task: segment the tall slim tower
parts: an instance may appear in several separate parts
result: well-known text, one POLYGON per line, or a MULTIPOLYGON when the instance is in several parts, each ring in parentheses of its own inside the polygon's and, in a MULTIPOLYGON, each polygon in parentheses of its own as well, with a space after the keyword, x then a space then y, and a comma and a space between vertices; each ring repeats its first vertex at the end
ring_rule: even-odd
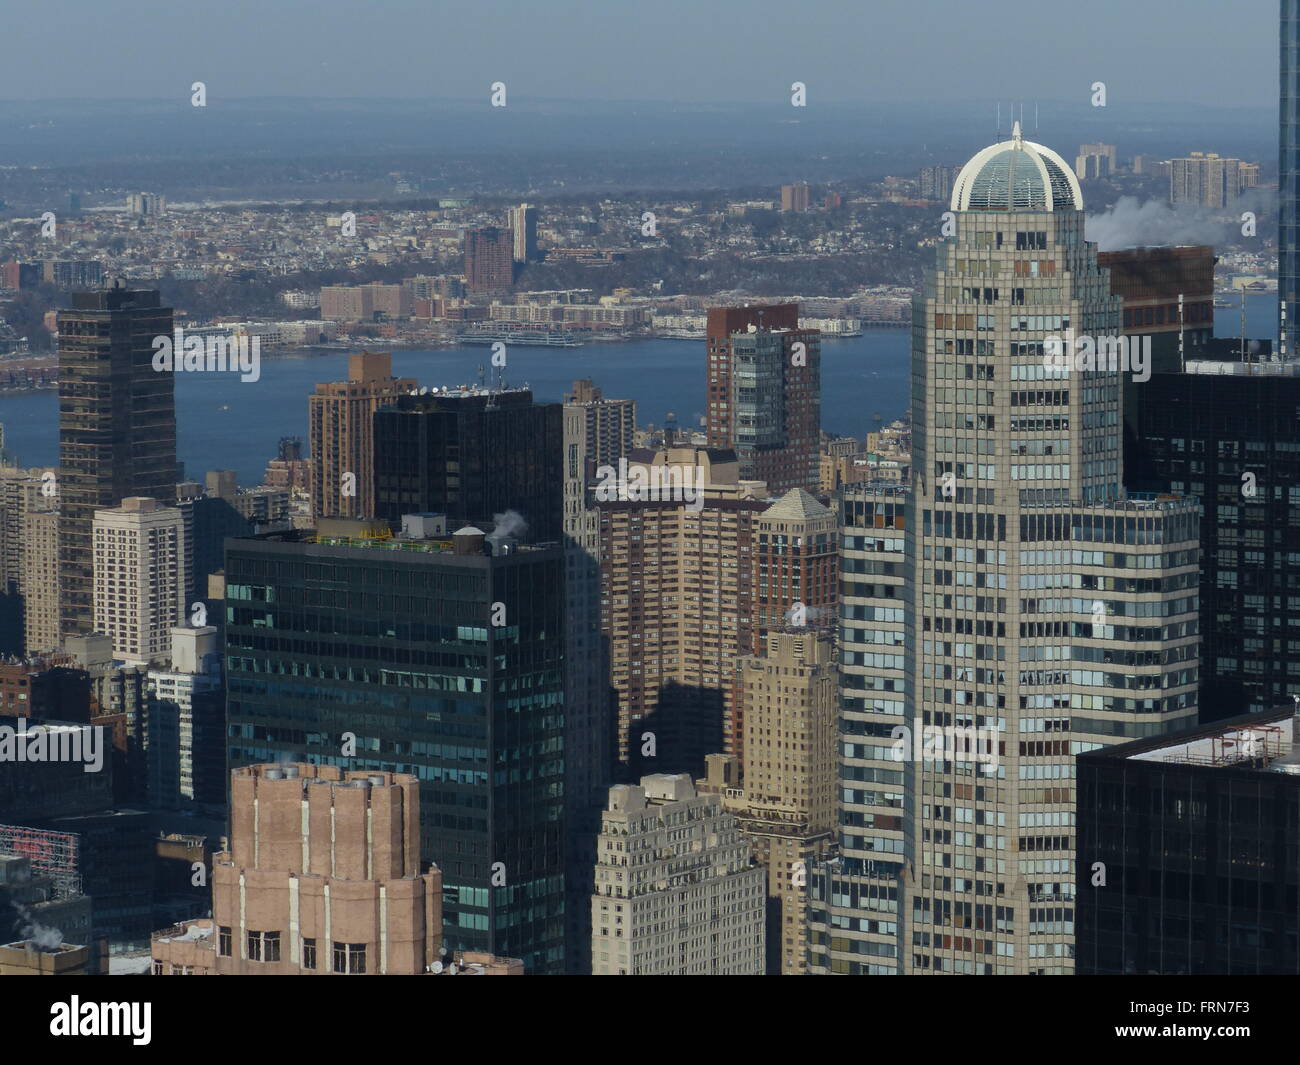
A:
POLYGON ((509 209, 507 219, 508 228, 513 236, 513 258, 515 262, 523 263, 533 261, 537 258, 537 238, 538 208, 525 203, 509 209))
POLYGON ((1300 160, 1300 113, 1300 0, 1280 0, 1279 192, 1278 289, 1280 317, 1280 353, 1284 359, 1296 353, 1296 317, 1300 312, 1300 160))
POLYGON ((60 546, 61 588, 61 625, 64 638, 89 632, 92 625, 92 528, 95 510, 115 507, 127 496, 173 499, 178 478, 173 373, 153 369, 154 337, 173 335, 172 310, 161 306, 158 291, 127 290, 119 284, 105 291, 72 293, 72 308, 58 314, 59 342, 60 465, 57 496, 62 514, 60 546))
POLYGON ((1129 739, 1158 735, 1196 720, 1198 674, 1198 507, 1194 498, 1128 496, 1121 485, 1121 369, 1093 368, 1080 357, 1064 370, 1048 359, 1055 338, 1110 338, 1121 332, 1121 305, 1084 234, 1083 202, 1075 175, 1057 154, 1023 139, 1017 123, 1011 139, 980 151, 958 175, 952 196, 957 231, 943 242, 913 310, 914 481, 904 516, 891 508, 886 494, 865 489, 844 511, 841 857, 811 879, 811 969, 823 972, 1064 974, 1073 971, 1075 754, 1129 739), (903 582, 889 607, 888 567, 870 564, 901 547, 903 582), (884 648, 869 620, 891 620, 884 648))

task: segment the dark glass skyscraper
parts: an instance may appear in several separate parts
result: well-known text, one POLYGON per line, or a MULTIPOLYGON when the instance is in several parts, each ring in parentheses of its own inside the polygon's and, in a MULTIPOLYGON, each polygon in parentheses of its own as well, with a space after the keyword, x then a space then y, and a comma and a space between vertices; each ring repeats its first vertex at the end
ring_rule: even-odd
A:
POLYGON ((229 765, 292 761, 417 775, 421 784, 421 855, 442 869, 447 949, 483 950, 524 960, 530 974, 563 972, 565 865, 564 550, 503 545, 487 556, 481 534, 444 540, 390 539, 380 523, 323 521, 319 534, 283 533, 228 542, 226 561, 229 765))
POLYGON ((1300 378, 1293 363, 1189 360, 1186 372, 1153 373, 1149 381, 1127 385, 1125 483, 1132 489, 1190 494, 1201 499, 1200 631, 1202 640, 1201 721, 1212 721, 1273 707, 1300 690, 1300 378))
POLYGON ((1076 972, 1082 975, 1131 974, 1300 974, 1300 784, 1300 721, 1288 707, 1081 754, 1078 759, 1078 867, 1076 972))
POLYGON ((447 514, 450 530, 468 522, 491 533, 495 515, 514 510, 527 522, 527 530, 514 534, 533 542, 559 541, 563 533, 563 405, 533 403, 532 392, 525 390, 471 390, 403 396, 374 414, 375 493, 377 515, 396 527, 403 514, 430 512, 447 514))
POLYGON ((1285 359, 1297 353, 1295 341, 1296 317, 1300 310, 1298 287, 1300 281, 1300 127, 1297 110, 1300 105, 1300 0, 1280 0, 1279 197, 1278 287, 1280 319, 1280 353, 1285 359))
POLYGON ((61 629, 63 636, 84 634, 92 628, 92 525, 95 510, 114 507, 128 496, 150 496, 165 502, 174 498, 177 479, 174 379, 171 370, 158 371, 152 366, 154 337, 173 335, 172 309, 161 307, 159 292, 114 287, 105 291, 72 293, 72 308, 58 313, 60 461, 58 500, 60 504, 61 629))

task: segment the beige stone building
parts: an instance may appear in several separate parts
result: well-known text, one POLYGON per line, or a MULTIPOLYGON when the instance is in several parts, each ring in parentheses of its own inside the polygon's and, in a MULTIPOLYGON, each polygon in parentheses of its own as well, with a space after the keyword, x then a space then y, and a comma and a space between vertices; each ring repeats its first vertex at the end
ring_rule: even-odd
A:
POLYGON ((659 774, 643 777, 640 784, 611 787, 598 844, 599 858, 596 870, 596 892, 592 899, 592 969, 594 975, 756 975, 764 972, 764 871, 754 863, 751 848, 717 795, 698 795, 688 776, 659 774))
POLYGON ((55 509, 29 509, 23 518, 22 561, 20 585, 24 606, 24 643, 27 654, 51 651, 60 647, 59 562, 59 515, 55 509))
POLYGON ((417 387, 415 378, 393 378, 391 353, 365 352, 350 355, 347 381, 320 383, 308 400, 312 506, 313 517, 371 517, 375 515, 373 433, 373 415, 378 408, 417 387))
POLYGON ((156 975, 423 974, 438 962, 442 939, 441 872, 435 867, 421 871, 419 855, 418 783, 414 775, 342 771, 333 767, 289 764, 254 766, 232 770, 230 850, 214 855, 211 873, 213 917, 156 933, 152 943, 153 970, 156 975))
POLYGON ((605 398, 601 389, 595 386, 590 378, 574 381, 572 390, 564 396, 566 411, 570 408, 579 408, 585 425, 586 459, 595 468, 616 462, 633 449, 636 427, 636 400, 605 398))
MULTIPOLYGON (((765 653, 739 659, 737 701, 743 709, 745 751, 742 787, 727 804, 766 872, 768 901, 767 940, 768 972, 797 975, 806 972, 807 869, 829 849, 836 826, 838 677, 831 633, 804 630, 768 633, 765 653)), ((711 758, 711 783, 721 767, 711 758)))
POLYGON ((167 658, 171 650, 171 630, 187 616, 186 596, 190 585, 190 572, 184 532, 184 516, 178 508, 161 506, 157 500, 147 497, 127 497, 119 507, 95 511, 93 527, 93 601, 95 630, 111 637, 115 656, 129 663, 145 664, 167 658))

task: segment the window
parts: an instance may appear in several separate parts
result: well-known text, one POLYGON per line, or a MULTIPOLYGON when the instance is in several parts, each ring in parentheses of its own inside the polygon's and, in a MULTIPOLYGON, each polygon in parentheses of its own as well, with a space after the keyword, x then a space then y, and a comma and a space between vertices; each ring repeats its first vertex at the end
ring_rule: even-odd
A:
POLYGON ((248 957, 252 961, 275 962, 280 960, 280 932, 267 932, 249 931, 247 935, 248 957))
POLYGON ((347 944, 336 942, 333 945, 333 969, 334 973, 351 974, 364 974, 366 970, 366 949, 364 944, 347 944))
POLYGON ((218 931, 218 955, 222 957, 230 957, 232 952, 232 929, 228 926, 219 926, 218 931))

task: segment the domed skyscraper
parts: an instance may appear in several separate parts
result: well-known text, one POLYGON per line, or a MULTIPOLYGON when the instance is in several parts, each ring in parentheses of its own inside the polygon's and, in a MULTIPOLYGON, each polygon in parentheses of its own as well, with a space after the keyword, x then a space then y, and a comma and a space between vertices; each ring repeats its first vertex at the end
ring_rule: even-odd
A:
POLYGON ((1074 968, 1075 826, 1074 754, 1192 724, 1197 713, 1199 516, 1195 500, 1128 499, 1121 484, 1122 372, 1116 369, 1062 369, 1044 360, 1052 338, 1111 344, 1121 325, 1121 304, 1084 233, 1083 201, 1074 173, 1054 151, 1024 139, 1017 124, 1010 139, 979 151, 958 174, 935 261, 913 304, 913 448, 910 492, 870 485, 845 488, 842 501, 840 857, 809 872, 809 971, 846 973, 1065 974, 1074 968))
POLYGON ((951 206, 953 211, 1082 211, 1083 203, 1080 187, 1073 171, 1060 156, 1045 146, 1023 139, 1018 121, 1013 126, 1012 139, 987 147, 978 153, 961 169, 954 182, 951 206))

